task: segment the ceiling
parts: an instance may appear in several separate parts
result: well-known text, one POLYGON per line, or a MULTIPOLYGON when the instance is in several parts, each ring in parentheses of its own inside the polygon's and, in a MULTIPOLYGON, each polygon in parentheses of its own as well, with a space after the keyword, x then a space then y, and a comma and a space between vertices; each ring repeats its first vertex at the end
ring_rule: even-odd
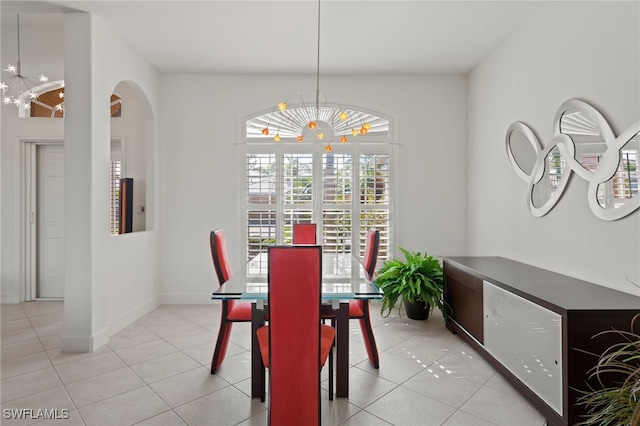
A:
MULTIPOLYGON (((269 0, 247 1, 242 0, 228 1, 209 0, 189 1, 152 0, 138 1, 81 1, 10 1, 2 0, 3 23, 17 13, 55 13, 81 10, 94 13, 107 24, 111 31, 162 73, 273 74, 315 74, 317 65, 318 44, 318 3, 314 0, 273 1, 269 0)), ((545 1, 431 1, 323 0, 321 4, 320 57, 320 72, 324 74, 404 74, 427 73, 468 73, 532 15, 545 1)))

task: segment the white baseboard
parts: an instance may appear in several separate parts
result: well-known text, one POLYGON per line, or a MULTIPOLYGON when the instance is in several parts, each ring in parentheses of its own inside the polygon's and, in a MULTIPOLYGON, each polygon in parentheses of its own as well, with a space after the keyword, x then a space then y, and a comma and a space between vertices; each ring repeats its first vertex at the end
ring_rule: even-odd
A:
POLYGON ((111 336, 158 307, 161 303, 160 296, 156 296, 117 318, 109 323, 109 335, 111 336))
POLYGON ((0 295, 0 303, 7 304, 15 304, 19 303, 18 297, 16 293, 12 292, 2 292, 0 295))
POLYGON ((68 352, 80 353, 85 352, 92 352, 107 344, 109 341, 109 336, 108 329, 105 328, 98 333, 88 336, 67 336, 63 335, 61 339, 62 343, 62 352, 68 352))

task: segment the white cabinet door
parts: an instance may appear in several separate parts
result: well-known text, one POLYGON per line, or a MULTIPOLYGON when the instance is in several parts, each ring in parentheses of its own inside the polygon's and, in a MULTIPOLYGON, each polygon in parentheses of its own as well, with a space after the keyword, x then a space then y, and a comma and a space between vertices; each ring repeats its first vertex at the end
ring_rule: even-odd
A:
POLYGON ((484 340, 485 349, 490 353, 559 414, 563 414, 562 393, 562 319, 560 315, 505 290, 484 280, 483 284, 484 340))

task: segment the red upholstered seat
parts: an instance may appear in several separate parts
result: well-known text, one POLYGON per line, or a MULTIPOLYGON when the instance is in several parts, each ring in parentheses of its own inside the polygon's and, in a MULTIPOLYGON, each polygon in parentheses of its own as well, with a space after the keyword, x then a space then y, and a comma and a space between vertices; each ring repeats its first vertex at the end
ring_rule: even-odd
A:
MULTIPOLYGON (((331 351, 332 346, 336 333, 336 329, 331 326, 321 324, 321 352, 320 367, 324 366, 331 351)), ((261 354, 265 367, 269 368, 269 339, 268 337, 269 325, 258 328, 257 333, 261 354)))
POLYGON ((336 332, 334 328, 320 323, 321 300, 322 248, 313 244, 300 246, 273 246, 268 248, 269 275, 268 279, 269 293, 268 299, 269 325, 257 329, 257 336, 264 365, 270 369, 269 380, 269 425, 321 425, 320 402, 320 371, 326 360, 329 359, 329 395, 332 400, 333 393, 332 348, 336 332))
MULTIPOLYGON (((214 374, 219 368, 225 357, 232 328, 234 322, 251 322, 251 302, 245 301, 222 300, 221 318, 218 336, 212 359, 211 368, 211 374, 214 374)), ((210 233, 210 248, 216 274, 220 285, 224 284, 231 276, 231 270, 227 254, 224 232, 221 230, 215 230, 210 233)))
POLYGON ((294 223, 293 226, 293 244, 316 244, 316 223, 294 223))

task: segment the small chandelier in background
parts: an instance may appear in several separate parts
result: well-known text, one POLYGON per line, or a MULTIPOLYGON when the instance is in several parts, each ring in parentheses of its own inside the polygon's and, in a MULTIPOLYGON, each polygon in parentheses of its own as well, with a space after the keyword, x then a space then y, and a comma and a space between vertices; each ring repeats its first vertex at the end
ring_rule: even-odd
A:
POLYGON ((49 78, 41 73, 37 81, 33 80, 22 75, 21 70, 20 43, 20 15, 17 15, 17 61, 16 65, 9 64, 3 70, 4 72, 0 81, 0 87, 1 95, 0 102, 5 105, 14 105, 19 108, 27 110, 30 108, 30 102, 38 97, 37 92, 33 90, 40 83, 47 83, 49 78))
POLYGON ((320 72, 320 0, 318 0, 317 49, 316 88, 316 97, 314 106, 305 104, 300 92, 296 92, 286 100, 279 103, 272 113, 268 115, 268 122, 261 132, 265 136, 273 134, 273 140, 279 142, 282 137, 295 137, 298 142, 306 140, 313 140, 325 143, 325 151, 332 152, 332 139, 339 137, 340 143, 346 143, 349 136, 365 135, 370 130, 370 124, 363 120, 364 115, 336 104, 328 104, 325 97, 323 104, 320 99, 321 95, 319 82, 320 72), (288 103, 289 99, 296 94, 300 97, 301 104, 289 107, 288 103))

